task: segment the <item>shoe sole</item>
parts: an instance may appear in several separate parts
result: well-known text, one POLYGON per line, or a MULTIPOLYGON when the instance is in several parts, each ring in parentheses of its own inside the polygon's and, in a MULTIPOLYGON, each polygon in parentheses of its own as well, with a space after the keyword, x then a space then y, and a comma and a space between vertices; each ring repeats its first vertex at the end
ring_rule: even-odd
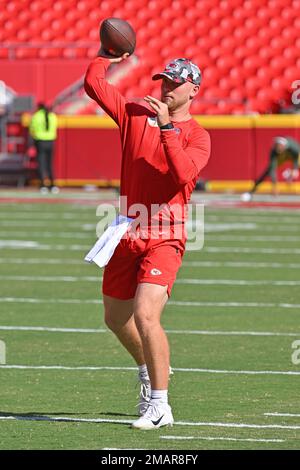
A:
POLYGON ((141 426, 135 426, 134 423, 130 426, 134 429, 143 430, 152 430, 159 429, 163 427, 172 427, 174 423, 174 421, 172 421, 172 422, 164 424, 160 426, 151 426, 147 427, 141 426))

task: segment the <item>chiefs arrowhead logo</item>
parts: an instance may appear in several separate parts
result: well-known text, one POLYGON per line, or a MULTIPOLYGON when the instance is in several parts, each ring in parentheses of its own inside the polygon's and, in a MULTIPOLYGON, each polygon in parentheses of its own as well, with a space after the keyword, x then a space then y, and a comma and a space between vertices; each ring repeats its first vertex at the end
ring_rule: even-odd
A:
POLYGON ((154 268, 149 272, 153 275, 161 275, 162 273, 161 271, 155 268, 154 268))

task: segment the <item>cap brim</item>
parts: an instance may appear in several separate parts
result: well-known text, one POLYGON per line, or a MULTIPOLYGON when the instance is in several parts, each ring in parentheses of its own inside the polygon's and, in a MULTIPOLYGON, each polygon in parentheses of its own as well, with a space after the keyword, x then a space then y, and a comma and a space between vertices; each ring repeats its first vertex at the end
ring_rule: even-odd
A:
POLYGON ((183 83, 186 81, 183 79, 180 80, 182 81, 178 82, 178 77, 175 77, 171 74, 165 73, 167 72, 161 72, 163 73, 155 74, 152 78, 153 81, 158 80, 163 78, 164 77, 165 77, 177 83, 183 83))

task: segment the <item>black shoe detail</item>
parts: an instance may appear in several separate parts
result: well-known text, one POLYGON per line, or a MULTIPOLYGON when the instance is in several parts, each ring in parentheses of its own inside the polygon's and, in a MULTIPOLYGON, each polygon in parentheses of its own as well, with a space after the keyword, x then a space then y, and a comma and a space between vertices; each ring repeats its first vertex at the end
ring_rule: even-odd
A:
POLYGON ((152 421, 153 425, 156 426, 158 425, 164 416, 163 414, 157 421, 152 421))

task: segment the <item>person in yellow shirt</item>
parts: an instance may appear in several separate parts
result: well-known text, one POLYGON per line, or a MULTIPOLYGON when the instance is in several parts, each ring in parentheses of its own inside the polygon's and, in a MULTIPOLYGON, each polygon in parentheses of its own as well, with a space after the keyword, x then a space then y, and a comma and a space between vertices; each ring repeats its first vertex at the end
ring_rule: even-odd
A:
POLYGON ((54 144, 57 137, 57 117, 55 113, 51 111, 44 103, 39 103, 37 111, 32 116, 29 129, 30 135, 32 136, 37 152, 38 170, 40 181, 40 189, 41 193, 46 194, 49 190, 53 193, 58 193, 59 189, 54 185, 53 168, 53 158, 54 144))

